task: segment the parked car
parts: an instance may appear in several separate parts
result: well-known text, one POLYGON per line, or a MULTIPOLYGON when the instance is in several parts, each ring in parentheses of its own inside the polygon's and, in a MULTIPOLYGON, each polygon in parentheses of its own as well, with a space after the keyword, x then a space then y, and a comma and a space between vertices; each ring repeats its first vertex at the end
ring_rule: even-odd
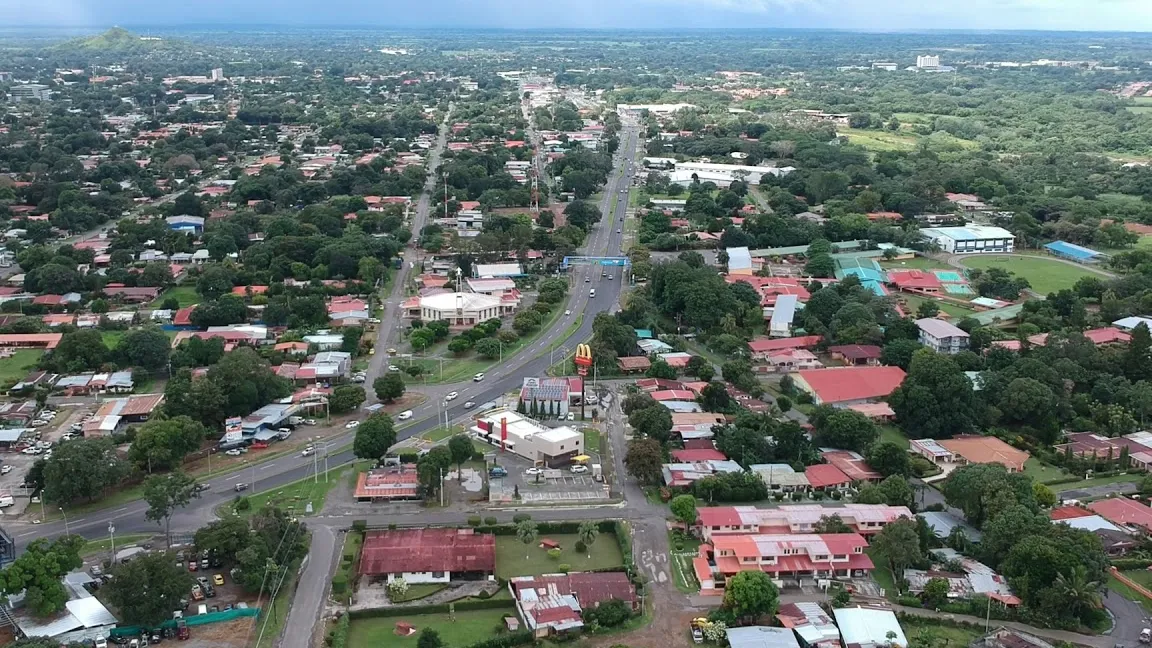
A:
POLYGON ((389 365, 388 367, 388 371, 393 372, 399 372, 400 368, 394 365, 389 365))
POLYGON ((524 474, 532 476, 539 475, 543 473, 543 469, 536 467, 532 467, 525 469, 524 474))
POLYGON ((12 468, 12 466, 8 465, 3 465, 0 469, 0 474, 7 474, 11 472, 12 468))
POLYGON ((188 571, 192 572, 196 572, 198 569, 198 563, 194 560, 190 560, 187 564, 188 571))
POLYGON ((568 412, 566 416, 566 420, 569 421, 574 421, 575 419, 575 413, 573 412, 568 412))
POLYGON ((312 426, 316 425, 316 420, 314 419, 308 418, 310 419, 304 419, 303 424, 308 426, 312 426))
POLYGON ((587 473, 589 470, 587 466, 579 464, 575 464, 570 467, 570 472, 574 474, 580 474, 587 473))
POLYGON ((490 468, 489 473, 490 477, 504 477, 508 475, 508 471, 500 466, 494 466, 490 468))
POLYGON ((236 448, 228 450, 224 453, 228 456, 239 456, 242 454, 240 449, 236 448))
POLYGON ((217 586, 221 586, 225 585, 225 580, 222 574, 215 574, 213 577, 213 583, 217 586))
POLYGON ((407 420, 412 418, 413 414, 412 410, 406 410, 397 415, 397 420, 407 420))
POLYGON ((108 638, 101 636, 94 638, 93 644, 93 648, 107 648, 108 644, 107 639, 108 638))

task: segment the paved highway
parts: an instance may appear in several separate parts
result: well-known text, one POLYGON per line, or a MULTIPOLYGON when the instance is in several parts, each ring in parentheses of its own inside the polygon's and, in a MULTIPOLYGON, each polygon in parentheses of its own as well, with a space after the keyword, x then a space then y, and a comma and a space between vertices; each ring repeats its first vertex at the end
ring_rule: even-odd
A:
MULTIPOLYGON (((549 347, 562 345, 570 352, 580 343, 591 337, 595 314, 616 308, 625 280, 621 273, 612 280, 600 276, 600 268, 589 266, 572 269, 572 286, 567 307, 575 316, 583 312, 584 318, 579 328, 566 337, 568 324, 566 319, 544 333, 531 345, 489 372, 482 382, 434 386, 425 390, 431 398, 413 409, 413 422, 399 430, 399 439, 406 439, 437 426, 440 400, 447 391, 458 391, 461 395, 448 410, 452 419, 467 417, 469 412, 462 407, 465 401, 484 402, 520 388, 523 377, 544 375, 549 367, 549 347), (596 288, 595 298, 589 295, 589 288, 596 288)), ((214 517, 213 509, 235 497, 233 486, 239 482, 255 484, 250 492, 272 489, 312 475, 313 459, 292 454, 206 480, 211 488, 190 506, 173 517, 172 529, 189 530, 203 525, 214 517)), ((605 216, 593 229, 583 253, 597 256, 617 256, 621 254, 623 222, 628 205, 628 191, 634 170, 639 130, 634 122, 624 122, 617 166, 605 188, 602 205, 605 216)), ((144 519, 145 504, 139 500, 117 508, 103 509, 70 518, 67 525, 69 532, 93 538, 105 537, 109 522, 114 522, 118 533, 158 532, 160 527, 144 519)), ((10 524, 9 530, 20 546, 33 539, 58 535, 65 531, 65 523, 61 520, 38 525, 10 524)), ((394 318, 409 268, 406 262, 395 280, 393 292, 386 310, 394 318)), ((371 380, 387 365, 382 349, 374 356, 366 385, 370 393, 371 380)), ((396 320, 382 317, 378 347, 384 347, 395 328, 386 324, 396 320)), ((425 194, 418 203, 413 229, 427 218, 429 199, 425 194)), ((329 447, 350 446, 354 432, 342 432, 327 441, 329 447)), ((329 467, 353 460, 351 449, 329 455, 329 467)), ((437 164, 444 140, 443 133, 430 160, 430 170, 437 164)))

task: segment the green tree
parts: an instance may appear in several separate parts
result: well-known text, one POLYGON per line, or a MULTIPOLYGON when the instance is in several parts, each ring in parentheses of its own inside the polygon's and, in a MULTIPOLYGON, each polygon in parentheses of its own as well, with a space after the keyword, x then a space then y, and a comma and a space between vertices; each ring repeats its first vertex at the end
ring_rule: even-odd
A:
POLYGON ((194 581, 190 574, 176 564, 172 555, 164 553, 150 553, 137 557, 129 562, 115 566, 111 571, 113 578, 105 587, 105 594, 121 615, 124 622, 145 627, 154 627, 171 617, 173 610, 180 609, 180 601, 188 596, 189 589, 194 581))
POLYGON ((171 545, 170 526, 171 518, 177 509, 185 507, 195 497, 200 497, 196 480, 182 472, 178 471, 164 475, 152 475, 144 481, 142 498, 148 506, 145 515, 146 519, 159 523, 164 522, 167 542, 171 545))
POLYGON ((391 416, 385 413, 377 413, 371 415, 357 427, 353 444, 353 452, 356 457, 376 461, 383 457, 396 442, 397 436, 391 416))
POLYGON ((822 406, 811 418, 815 431, 816 442, 823 446, 862 452, 873 444, 879 436, 879 430, 871 419, 861 413, 850 410, 822 406))
POLYGON ((591 520, 586 520, 581 522, 578 528, 577 533, 578 540, 583 543, 588 553, 587 555, 590 560, 590 548, 597 538, 599 534, 599 528, 596 522, 591 520))
POLYGON ((1002 464, 972 464, 954 469, 943 483, 941 490, 949 505, 962 509, 969 523, 979 527, 998 513, 1017 503, 1034 512, 1037 508, 1031 478, 1021 473, 1009 473, 1002 464))
POLYGON ((643 484, 655 484, 659 482, 662 475, 663 451, 660 443, 650 438, 633 440, 629 443, 624 460, 625 467, 629 474, 643 484))
POLYGON ((949 580, 939 577, 933 577, 927 581, 921 594, 921 599, 925 607, 931 609, 935 609, 947 602, 948 595, 950 591, 949 580))
POLYGON ((43 473, 44 483, 44 497, 49 501, 59 504, 69 504, 81 500, 92 501, 102 495, 107 489, 120 484, 127 473, 127 465, 117 454, 110 438, 94 438, 73 440, 54 449, 53 456, 46 460, 43 473))
POLYGON ((524 520, 516 524, 516 538, 526 546, 526 561, 530 556, 529 547, 536 542, 539 536, 537 524, 531 520, 524 520))
POLYGON ((723 600, 723 607, 731 612, 739 619, 744 619, 754 622, 760 617, 773 615, 776 611, 779 603, 779 594, 778 589, 767 574, 758 570, 748 570, 737 573, 726 582, 723 600))
POLYGON ((923 560, 923 555, 920 544, 920 540, 915 523, 906 519, 900 519, 888 524, 873 538, 871 545, 875 553, 884 559, 897 579, 903 579, 904 569, 923 560))
POLYGON ((670 436, 672 427, 672 419, 670 411, 661 404, 635 411, 627 418, 636 435, 653 439, 662 444, 667 442, 670 436))
POLYGON ((1038 505, 1045 508, 1053 508, 1058 502, 1058 498, 1054 491, 1048 486, 1039 482, 1035 482, 1032 484, 1034 497, 1038 505))
POLYGON ((450 450, 444 446, 436 446, 419 459, 417 466, 418 477, 427 497, 433 497, 437 495, 442 487, 442 475, 452 466, 452 458, 450 450))
POLYGON ((820 518, 814 527, 814 532, 821 534, 829 534, 852 533, 855 531, 849 526, 848 526, 838 514, 825 515, 820 518))
POLYGON ((971 382, 956 363, 948 356, 939 354, 927 349, 922 349, 914 353, 908 373, 903 382, 890 396, 889 401, 898 421, 905 432, 912 437, 943 438, 973 430, 978 417, 979 405, 974 395, 971 382))
POLYGON ((380 401, 390 403, 403 396, 406 390, 406 386, 402 376, 399 372, 388 372, 384 375, 373 380, 373 388, 376 396, 380 401))
POLYGON ((422 629, 417 639, 417 648, 443 648, 444 644, 439 634, 434 628, 426 628, 422 629))
POLYGON ((891 475, 899 475, 906 476, 910 474, 911 469, 909 452, 903 447, 893 441, 881 441, 871 445, 865 456, 869 466, 886 476, 891 475))
POLYGON ((900 367, 906 371, 910 368, 913 356, 918 351, 924 347, 917 340, 901 338, 892 340, 883 346, 881 357, 881 361, 884 365, 900 367))
POLYGON ((697 522, 697 510, 695 498, 691 495, 684 494, 673 498, 670 503, 670 509, 677 520, 684 524, 686 528, 690 528, 697 522))
POLYGON ((652 362, 645 375, 650 378, 657 378, 669 380, 675 380, 677 377, 677 371, 660 358, 652 362))
POLYGON ((56 614, 64 609, 69 597, 62 580, 66 574, 81 567, 83 563, 79 553, 85 539, 76 535, 67 535, 50 540, 40 539, 31 541, 18 558, 0 573, 0 592, 10 596, 25 592, 25 606, 37 617, 46 617, 56 614))
POLYGON ((333 414, 341 414, 355 411, 366 399, 366 394, 364 389, 358 385, 340 385, 334 388, 332 395, 329 398, 329 411, 333 414))
POLYGON ((458 476, 462 481, 462 464, 470 460, 475 452, 475 449, 470 438, 466 435, 462 434, 457 434, 450 438, 447 445, 449 451, 453 462, 457 467, 458 476))
POLYGON ((1070 612, 1077 618, 1084 618, 1085 614, 1100 607, 1102 582, 1090 580, 1085 567, 1081 565, 1074 565, 1068 573, 1062 572, 1057 574, 1055 579, 1054 588, 1059 594, 1070 612))
POLYGON ((498 358, 501 354, 501 345, 500 341, 494 338, 483 338, 475 343, 474 349, 478 356, 489 360, 498 358))
POLYGON ((718 381, 711 381, 701 391, 699 399, 700 404, 706 411, 713 412, 723 412, 729 409, 731 405, 731 398, 724 384, 718 381))
POLYGON ((155 371, 167 366, 171 346, 171 342, 167 335, 157 327, 149 326, 143 328, 131 330, 120 339, 116 349, 116 354, 125 365, 132 366, 138 366, 151 371, 155 371))
POLYGON ((159 419, 148 421, 138 431, 129 449, 128 458, 139 470, 146 470, 150 473, 154 470, 170 470, 181 465, 186 455, 198 449, 208 434, 208 430, 200 423, 187 416, 179 416, 169 419, 159 419))
POLYGON ((194 545, 198 551, 211 553, 224 562, 233 562, 238 552, 247 547, 251 539, 251 531, 245 518, 234 516, 227 516, 199 528, 194 535, 194 545))

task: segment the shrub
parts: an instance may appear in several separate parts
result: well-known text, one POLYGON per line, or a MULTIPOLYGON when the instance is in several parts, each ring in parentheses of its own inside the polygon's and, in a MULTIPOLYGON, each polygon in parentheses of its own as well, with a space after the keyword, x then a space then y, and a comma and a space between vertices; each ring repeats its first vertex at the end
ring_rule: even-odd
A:
POLYGON ((616 599, 611 599, 594 608, 588 608, 583 611, 583 618, 586 623, 595 623, 602 627, 615 627, 625 622, 631 615, 631 610, 623 601, 616 599))
POLYGON ((531 519, 531 515, 526 513, 518 513, 513 516, 513 523, 518 524, 521 522, 526 521, 531 519))
POLYGON ((777 492, 772 495, 774 500, 777 502, 781 502, 784 498, 785 497, 785 493, 781 492, 777 492))
POLYGON ((578 553, 587 553, 587 547, 583 541, 577 540, 574 546, 575 551, 578 553))
POLYGON ((469 516, 467 519, 467 523, 469 526, 476 527, 480 526, 482 522, 481 516, 469 516))
POLYGON ((568 573, 571 569, 571 565, 566 563, 560 563, 557 567, 560 573, 568 573))
POLYGON ((404 452, 397 454, 401 464, 414 464, 418 462, 419 458, 419 454, 414 452, 404 452))
POLYGON ((553 560, 559 560, 562 553, 561 549, 558 548, 548 549, 547 553, 548 557, 553 560))
POLYGON ((397 579, 388 582, 386 587, 389 597, 394 600, 398 597, 403 596, 409 589, 407 582, 402 579, 397 579))
POLYGON ((343 594, 347 588, 347 576, 342 573, 338 573, 333 578, 331 582, 332 587, 331 589, 333 594, 343 594))
POLYGON ((797 502, 801 501, 803 498, 803 493, 799 491, 795 491, 791 493, 791 497, 792 501, 797 502))
POLYGON ((363 519, 353 520, 351 527, 353 531, 358 532, 364 532, 367 527, 367 521, 363 519))
POLYGON ((238 512, 250 510, 251 504, 248 498, 241 496, 237 496, 234 501, 234 510, 238 512))
POLYGON ((498 524, 498 519, 493 516, 489 516, 484 518, 484 525, 490 526, 498 524))
POLYGON ((812 494, 812 498, 817 501, 823 500, 826 494, 822 491, 814 491, 812 494))
POLYGON ((898 598, 897 602, 901 605, 907 607, 913 607, 917 608, 922 607, 922 603, 918 597, 908 595, 910 596, 902 596, 898 598))

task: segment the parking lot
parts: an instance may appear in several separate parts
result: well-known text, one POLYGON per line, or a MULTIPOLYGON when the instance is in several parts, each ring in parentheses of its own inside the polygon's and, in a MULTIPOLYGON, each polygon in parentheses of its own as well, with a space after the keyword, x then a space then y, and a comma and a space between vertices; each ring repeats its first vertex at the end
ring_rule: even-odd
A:
POLYGON ((518 491, 520 501, 529 503, 568 502, 584 502, 609 498, 609 486, 605 483, 596 481, 590 473, 573 474, 568 467, 553 469, 543 469, 540 474, 529 474, 525 472, 531 468, 533 463, 513 453, 506 452, 497 455, 496 463, 509 472, 506 477, 489 477, 489 501, 494 503, 513 502, 518 491))

